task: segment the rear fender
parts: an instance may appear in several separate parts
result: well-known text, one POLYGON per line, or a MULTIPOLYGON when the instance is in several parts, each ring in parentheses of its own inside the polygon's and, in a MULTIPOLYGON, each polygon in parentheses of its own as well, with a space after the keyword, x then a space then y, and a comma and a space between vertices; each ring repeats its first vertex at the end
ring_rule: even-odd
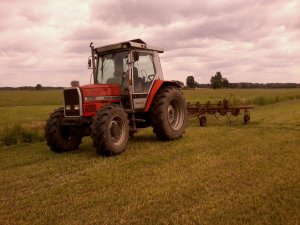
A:
POLYGON ((154 98, 157 92, 162 88, 166 86, 174 86, 178 88, 182 87, 177 83, 173 81, 170 81, 156 80, 152 87, 151 92, 150 90, 149 96, 146 103, 145 112, 148 112, 154 98))

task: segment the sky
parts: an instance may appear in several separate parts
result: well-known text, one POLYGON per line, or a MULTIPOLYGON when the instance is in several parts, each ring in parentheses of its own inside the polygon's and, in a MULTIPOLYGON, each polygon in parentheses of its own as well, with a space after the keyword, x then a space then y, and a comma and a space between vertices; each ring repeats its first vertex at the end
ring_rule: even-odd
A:
POLYGON ((81 85, 90 83, 91 71, 87 69, 87 61, 90 54, 89 44, 92 41, 96 47, 138 38, 143 40, 150 45, 164 48, 165 52, 160 55, 165 80, 179 80, 185 83, 186 77, 192 75, 198 83, 209 83, 211 77, 218 71, 231 82, 256 82, 260 83, 277 82, 295 82, 300 83, 300 0, 184 0, 153 0, 149 1, 137 0, 65 0, 61 1, 53 0, 0 0, 0 87, 9 86, 34 86, 38 84, 45 86, 69 86, 71 80, 79 80, 81 85))

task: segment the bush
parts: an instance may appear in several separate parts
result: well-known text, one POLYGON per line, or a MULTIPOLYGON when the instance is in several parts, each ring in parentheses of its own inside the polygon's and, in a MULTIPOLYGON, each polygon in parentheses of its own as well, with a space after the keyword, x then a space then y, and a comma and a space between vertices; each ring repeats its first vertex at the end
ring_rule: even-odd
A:
POLYGON ((0 134, 0 146, 8 146, 20 143, 28 143, 39 142, 44 140, 44 138, 40 131, 38 129, 34 129, 30 130, 23 127, 19 125, 13 125, 15 126, 8 128, 10 127, 4 128, 4 129, 0 134))

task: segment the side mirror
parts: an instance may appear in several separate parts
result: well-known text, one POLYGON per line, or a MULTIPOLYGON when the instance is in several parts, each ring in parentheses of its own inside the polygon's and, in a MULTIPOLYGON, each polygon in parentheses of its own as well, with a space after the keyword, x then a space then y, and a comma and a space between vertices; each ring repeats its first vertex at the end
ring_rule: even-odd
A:
POLYGON ((139 53, 137 52, 133 52, 133 56, 134 62, 135 62, 139 60, 139 53))
POLYGON ((88 68, 91 69, 92 68, 92 64, 91 55, 88 59, 88 68))

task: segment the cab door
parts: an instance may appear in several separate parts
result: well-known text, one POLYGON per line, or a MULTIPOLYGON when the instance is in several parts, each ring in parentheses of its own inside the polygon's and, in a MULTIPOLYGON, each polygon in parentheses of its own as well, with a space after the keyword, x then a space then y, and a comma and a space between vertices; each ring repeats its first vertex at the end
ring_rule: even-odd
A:
POLYGON ((138 54, 137 60, 135 61, 134 62, 131 70, 132 74, 133 100, 133 106, 135 111, 142 111, 145 107, 148 96, 155 79, 157 75, 157 71, 155 65, 155 54, 151 51, 140 51, 136 50, 138 51, 133 51, 133 54, 138 54))

